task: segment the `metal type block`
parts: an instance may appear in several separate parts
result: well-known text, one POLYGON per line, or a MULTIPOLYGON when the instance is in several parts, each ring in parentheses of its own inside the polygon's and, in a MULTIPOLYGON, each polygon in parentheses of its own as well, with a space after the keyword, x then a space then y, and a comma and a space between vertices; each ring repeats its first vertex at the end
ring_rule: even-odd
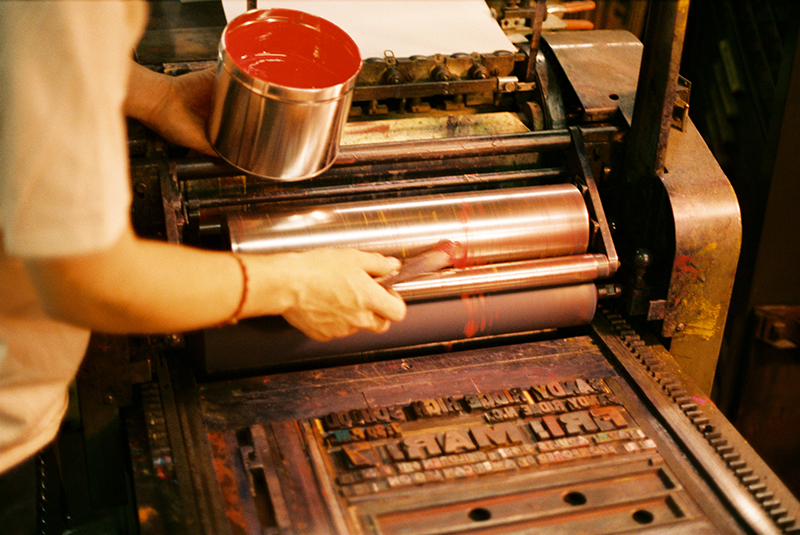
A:
MULTIPOLYGON (((404 411, 419 417, 398 419, 399 431, 396 437, 368 437, 364 431, 357 442, 340 443, 343 423, 351 433, 369 423, 364 409, 335 410, 309 423, 314 440, 305 444, 319 456, 317 479, 330 481, 334 494, 356 514, 343 521, 348 533, 358 533, 362 526, 378 525, 386 532, 411 529, 414 533, 441 532, 444 526, 482 526, 483 511, 504 526, 536 526, 553 511, 563 515, 565 526, 581 526, 580 515, 573 517, 569 510, 585 504, 605 510, 595 521, 639 525, 636 519, 619 517, 614 512, 621 503, 631 506, 623 481, 653 491, 645 501, 635 502, 640 515, 652 515, 654 523, 678 521, 701 531, 709 525, 670 468, 674 461, 653 462, 652 451, 661 451, 649 431, 633 426, 633 418, 604 379, 578 377, 543 381, 522 387, 496 382, 497 386, 462 396, 450 391, 438 396, 415 396, 407 398, 404 411), (510 474, 516 480, 514 493, 497 493, 496 478, 510 474), (540 512, 512 514, 523 503, 529 503, 532 495, 543 506, 540 512), (594 465, 597 483, 580 482, 578 467, 594 465), (431 407, 435 399, 441 399, 450 409, 420 413, 419 407, 431 407), (424 495, 427 506, 416 505, 413 495, 424 495), (457 521, 447 513, 457 509, 465 515, 457 521), (555 479, 545 475, 556 469, 567 470, 555 479), (486 414, 495 415, 495 424, 484 423, 486 414), (612 487, 600 482, 609 477, 615 482, 612 487), (568 487, 553 483, 572 480, 568 487), (354 525, 347 524, 352 518, 361 519, 354 525), (505 414, 509 419, 496 418, 497 414, 505 414)), ((380 405, 370 407, 378 415, 380 405)))
MULTIPOLYGON (((610 532, 643 529, 674 533, 748 533, 715 497, 716 487, 734 482, 777 530, 790 525, 784 517, 796 517, 793 506, 763 473, 705 404, 702 411, 709 422, 700 430, 651 376, 644 365, 617 340, 612 353, 640 368, 644 375, 636 379, 648 395, 657 393, 658 418, 638 398, 628 376, 616 375, 621 365, 609 363, 596 338, 585 336, 398 360, 198 384, 195 399, 206 428, 199 434, 212 444, 212 479, 203 484, 217 489, 231 533, 278 533, 289 530, 305 533, 368 534, 379 528, 382 533, 440 533, 493 529, 508 533, 555 529, 554 533, 604 529, 610 532), (726 462, 708 441, 744 458, 750 473, 714 472, 711 486, 704 468, 712 455, 722 464, 726 462), (678 436, 690 432, 707 449, 706 458, 678 443, 663 426, 677 416, 685 422, 678 436)), ((665 359, 661 359, 698 409, 705 400, 665 359)))

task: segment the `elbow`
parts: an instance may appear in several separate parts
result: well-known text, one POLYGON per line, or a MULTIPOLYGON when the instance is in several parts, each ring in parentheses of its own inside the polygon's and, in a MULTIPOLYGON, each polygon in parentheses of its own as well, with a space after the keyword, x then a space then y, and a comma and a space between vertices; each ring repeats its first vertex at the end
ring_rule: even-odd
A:
POLYGON ((42 311, 51 319, 55 321, 71 324, 77 327, 90 328, 93 326, 87 324, 84 315, 80 312, 84 309, 82 296, 66 291, 57 285, 49 284, 43 284, 40 280, 34 284, 39 305, 42 311))
POLYGON ((90 329, 94 327, 88 320, 88 311, 91 307, 91 297, 80 282, 70 275, 71 271, 64 261, 54 260, 32 261, 26 262, 27 272, 34 289, 41 310, 52 320, 90 329))
POLYGON ((59 296, 40 292, 38 292, 38 298, 42 311, 51 319, 59 322, 71 324, 78 327, 84 327, 89 328, 77 313, 75 306, 68 304, 68 299, 59 298, 59 296))

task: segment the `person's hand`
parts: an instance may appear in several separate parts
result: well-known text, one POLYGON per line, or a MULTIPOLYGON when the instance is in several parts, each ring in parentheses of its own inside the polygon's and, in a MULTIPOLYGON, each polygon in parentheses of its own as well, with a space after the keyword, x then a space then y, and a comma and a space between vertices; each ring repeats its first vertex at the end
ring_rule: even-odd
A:
POLYGON ((378 333, 385 332, 392 322, 400 321, 405 317, 406 306, 398 294, 379 285, 372 277, 385 275, 399 267, 399 261, 376 253, 368 253, 352 249, 321 249, 291 255, 296 265, 287 283, 291 288, 292 302, 283 315, 288 322, 315 340, 327 340, 352 334, 362 329, 378 333))
POLYGON ((151 126, 163 137, 173 143, 211 155, 217 155, 207 139, 206 124, 210 112, 211 100, 215 78, 215 69, 207 69, 201 71, 189 73, 174 77, 167 77, 170 83, 170 91, 167 98, 163 99, 161 110, 156 114, 157 122, 151 126))
POLYGON ((214 156, 216 154, 207 138, 206 124, 210 111, 211 101, 215 79, 215 69, 208 69, 176 76, 170 76, 154 72, 138 64, 133 64, 131 72, 125 108, 126 114, 140 121, 170 142, 214 156))

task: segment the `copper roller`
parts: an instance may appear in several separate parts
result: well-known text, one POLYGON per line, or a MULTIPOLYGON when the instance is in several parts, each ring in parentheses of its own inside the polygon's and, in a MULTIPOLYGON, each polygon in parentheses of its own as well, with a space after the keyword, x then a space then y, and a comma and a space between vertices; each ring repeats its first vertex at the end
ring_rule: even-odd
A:
POLYGON ((598 291, 594 283, 586 283, 561 287, 537 288, 521 291, 471 295, 416 302, 409 306, 406 318, 382 334, 360 331, 350 336, 323 342, 312 340, 279 317, 267 317, 247 319, 230 328, 205 331, 204 348, 206 356, 205 366, 208 372, 230 371, 288 362, 300 362, 337 356, 354 355, 366 352, 460 340, 471 340, 501 335, 584 325, 592 320, 597 307, 598 291))
POLYGON ((246 368, 276 360, 298 361, 402 347, 582 325, 591 321, 597 306, 598 290, 593 281, 609 276, 613 270, 606 256, 587 252, 590 239, 590 215, 580 191, 570 183, 529 188, 505 189, 324 205, 297 211, 279 210, 231 214, 227 220, 233 251, 240 253, 273 253, 327 247, 352 247, 398 257, 410 265, 448 242, 455 242, 452 267, 390 284, 410 304, 406 318, 381 335, 363 331, 348 337, 325 342, 313 341, 278 318, 256 318, 238 323, 235 333, 224 329, 207 333, 204 349, 211 355, 223 354, 226 368, 246 368), (231 343, 242 350, 230 354, 231 343))
POLYGON ((404 259, 428 251, 443 240, 450 240, 461 244, 463 256, 455 262, 456 268, 529 259, 584 254, 587 250, 590 237, 589 214, 582 195, 576 186, 568 183, 530 188, 505 189, 334 204, 290 211, 282 210, 229 214, 227 221, 233 251, 240 253, 271 253, 306 250, 324 247, 351 247, 404 259))

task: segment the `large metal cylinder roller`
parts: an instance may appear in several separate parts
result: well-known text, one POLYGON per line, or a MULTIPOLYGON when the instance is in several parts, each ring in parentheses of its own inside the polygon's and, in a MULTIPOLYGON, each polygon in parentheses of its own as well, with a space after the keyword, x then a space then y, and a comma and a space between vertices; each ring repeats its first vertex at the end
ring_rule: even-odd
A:
POLYGON ((363 330, 347 337, 321 342, 310 339, 279 317, 265 317, 248 319, 226 329, 212 329, 204 331, 202 340, 205 370, 211 373, 226 372, 358 354, 366 352, 460 340, 464 340, 547 329, 585 325, 592 320, 597 306, 598 292, 595 284, 587 283, 562 287, 540 288, 521 291, 454 297, 433 301, 422 301, 409 306, 407 317, 380 335, 363 330))
POLYGON ((456 260, 456 267, 462 267, 529 259, 584 254, 587 250, 590 237, 590 222, 587 208, 579 189, 569 183, 529 188, 504 189, 342 203, 288 210, 284 209, 233 214, 228 216, 227 222, 233 251, 240 253, 271 253, 306 250, 324 247, 351 247, 401 258, 412 257, 430 249, 443 240, 451 240, 461 244, 464 257, 456 260))
POLYGON ((409 304, 407 317, 381 335, 363 331, 348 337, 325 342, 311 340, 279 318, 258 318, 241 322, 235 328, 206 330, 203 339, 207 371, 244 369, 289 361, 293 362, 450 341, 582 325, 592 321, 599 293, 593 282, 612 273, 606 255, 588 253, 591 229, 589 212, 580 190, 570 183, 529 188, 505 189, 322 205, 298 210, 280 209, 231 214, 227 219, 232 249, 238 253, 275 253, 327 247, 351 247, 406 259, 430 250, 446 239, 459 243, 460 258, 455 259, 454 267, 393 285, 409 304))

